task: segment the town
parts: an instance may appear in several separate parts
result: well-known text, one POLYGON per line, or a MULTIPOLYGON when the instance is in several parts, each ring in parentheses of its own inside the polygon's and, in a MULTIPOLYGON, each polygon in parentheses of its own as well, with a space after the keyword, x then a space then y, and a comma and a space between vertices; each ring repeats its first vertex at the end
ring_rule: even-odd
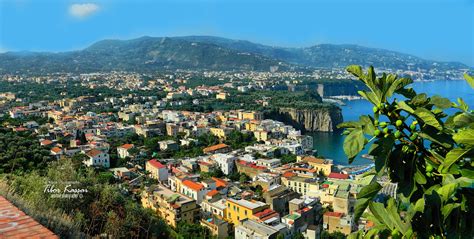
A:
MULTIPOLYGON (((273 119, 264 118, 264 113, 256 110, 239 109, 203 111, 179 110, 179 106, 191 102, 197 105, 210 99, 223 104, 225 100, 256 88, 265 89, 258 79, 242 85, 243 81, 226 81, 210 86, 199 84, 193 87, 185 84, 194 80, 189 74, 187 79, 168 75, 160 80, 149 80, 146 87, 139 75, 119 73, 104 74, 87 74, 79 76, 81 84, 90 89, 104 86, 117 91, 134 89, 163 90, 164 94, 131 94, 99 97, 91 95, 68 97, 68 92, 63 92, 53 100, 42 98, 34 102, 27 98, 17 98, 16 92, 2 92, 4 126, 15 133, 30 132, 36 135, 37 143, 41 148, 49 150, 49 159, 59 161, 69 158, 79 159, 82 164, 114 179, 112 184, 121 188, 122 192, 144 208, 149 208, 173 229, 184 224, 198 224, 217 238, 319 238, 323 235, 329 236, 346 235, 358 230, 367 230, 373 225, 365 219, 354 221, 353 216, 357 197, 362 187, 378 179, 373 175, 364 175, 373 165, 354 167, 341 167, 313 150, 313 138, 295 127, 273 119), (237 90, 230 91, 234 86, 237 90)), ((379 192, 379 197, 396 197, 397 186, 387 180, 378 182, 385 188, 379 192)), ((32 81, 66 84, 71 76, 30 77, 32 81)), ((261 99, 254 99, 256 103, 266 104, 261 99)), ((15 77, 10 76, 7 81, 14 82, 15 77)))

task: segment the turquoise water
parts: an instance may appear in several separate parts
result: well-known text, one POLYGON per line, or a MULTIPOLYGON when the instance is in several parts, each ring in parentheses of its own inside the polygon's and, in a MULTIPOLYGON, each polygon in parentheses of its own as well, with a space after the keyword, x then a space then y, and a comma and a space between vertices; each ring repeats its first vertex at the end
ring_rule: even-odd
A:
MULTIPOLYGON (((454 81, 438 80, 440 81, 424 82, 415 82, 412 87, 419 93, 426 92, 429 96, 440 95, 454 101, 459 97, 463 98, 467 104, 474 108, 474 92, 465 81, 454 81)), ((327 158, 333 159, 335 164, 349 164, 343 150, 343 143, 344 137, 337 133, 324 133, 312 133, 314 140, 314 148, 318 150, 318 154, 327 158)), ((345 121, 350 121, 357 120, 361 114, 372 114, 372 105, 364 100, 345 101, 346 105, 341 107, 342 109, 343 117, 345 121)), ((369 160, 360 157, 355 160, 353 164, 361 164, 368 163, 369 160)))

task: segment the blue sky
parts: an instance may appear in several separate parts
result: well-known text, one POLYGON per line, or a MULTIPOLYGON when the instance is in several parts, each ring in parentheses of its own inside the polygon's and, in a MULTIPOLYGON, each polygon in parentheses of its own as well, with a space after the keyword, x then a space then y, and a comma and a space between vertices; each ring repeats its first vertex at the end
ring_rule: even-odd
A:
POLYGON ((313 0, 187 0, 88 0, 84 1, 22 0, 0 0, 0 51, 28 50, 33 51, 63 51, 81 49, 101 39, 129 39, 146 35, 155 36, 211 35, 239 39, 244 39, 264 44, 284 46, 308 46, 320 43, 347 43, 394 50, 430 59, 449 61, 458 61, 474 66, 474 0, 313 0))

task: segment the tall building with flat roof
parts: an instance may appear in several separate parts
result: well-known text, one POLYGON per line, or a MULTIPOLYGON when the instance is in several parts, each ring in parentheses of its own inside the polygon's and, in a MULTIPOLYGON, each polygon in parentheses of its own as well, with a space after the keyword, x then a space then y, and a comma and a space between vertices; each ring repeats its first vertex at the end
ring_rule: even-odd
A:
POLYGON ((142 196, 141 202, 143 207, 152 209, 157 212, 158 216, 164 219, 167 224, 175 228, 179 222, 195 223, 199 220, 200 216, 200 209, 195 200, 178 193, 174 192, 167 188, 161 185, 153 185, 143 191, 142 196))
POLYGON ((269 205, 259 201, 250 201, 243 199, 238 200, 230 198, 228 198, 226 203, 227 205, 226 215, 226 219, 235 225, 239 225, 240 221, 251 217, 256 213, 264 210, 265 209, 269 208, 269 205))

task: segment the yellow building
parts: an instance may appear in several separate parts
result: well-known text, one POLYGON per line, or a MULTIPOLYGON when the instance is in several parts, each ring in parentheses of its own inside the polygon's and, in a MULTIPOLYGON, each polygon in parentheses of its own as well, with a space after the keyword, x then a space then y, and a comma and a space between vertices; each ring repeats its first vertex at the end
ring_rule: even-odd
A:
POLYGON ((198 221, 200 216, 200 209, 195 200, 192 199, 180 194, 176 193, 165 187, 160 185, 154 185, 143 191, 141 201, 142 205, 146 208, 150 208, 156 212, 167 224, 175 228, 179 222, 194 223, 198 221))
POLYGON ((238 118, 241 120, 259 120, 257 121, 263 120, 263 113, 254 111, 248 112, 239 111, 238 114, 238 118))
POLYGON ((295 176, 291 176, 293 177, 282 177, 281 180, 282 185, 283 185, 295 192, 296 192, 302 195, 306 195, 314 197, 318 197, 320 192, 320 188, 319 185, 314 179, 305 177, 295 176))
POLYGON ((256 131, 258 126, 258 124, 252 123, 245 123, 245 129, 248 131, 256 131))
POLYGON ((255 214, 268 208, 270 206, 262 202, 256 201, 250 201, 243 199, 237 200, 229 198, 226 203, 227 207, 227 212, 225 216, 226 220, 227 220, 235 225, 239 225, 240 221, 251 217, 255 214))
POLYGON ((218 93, 216 96, 216 100, 217 99, 225 100, 227 98, 228 94, 224 92, 220 92, 222 93, 218 93))
POLYGON ((321 172, 326 176, 327 176, 332 172, 332 168, 333 164, 332 160, 323 159, 317 158, 313 156, 297 156, 297 162, 305 162, 307 163, 315 169, 317 173, 321 172))
POLYGON ((215 136, 221 139, 226 139, 226 135, 230 132, 230 130, 223 128, 210 128, 210 133, 215 136))
POLYGON ((257 140, 258 141, 265 141, 269 139, 269 133, 266 131, 254 131, 254 136, 257 140))

